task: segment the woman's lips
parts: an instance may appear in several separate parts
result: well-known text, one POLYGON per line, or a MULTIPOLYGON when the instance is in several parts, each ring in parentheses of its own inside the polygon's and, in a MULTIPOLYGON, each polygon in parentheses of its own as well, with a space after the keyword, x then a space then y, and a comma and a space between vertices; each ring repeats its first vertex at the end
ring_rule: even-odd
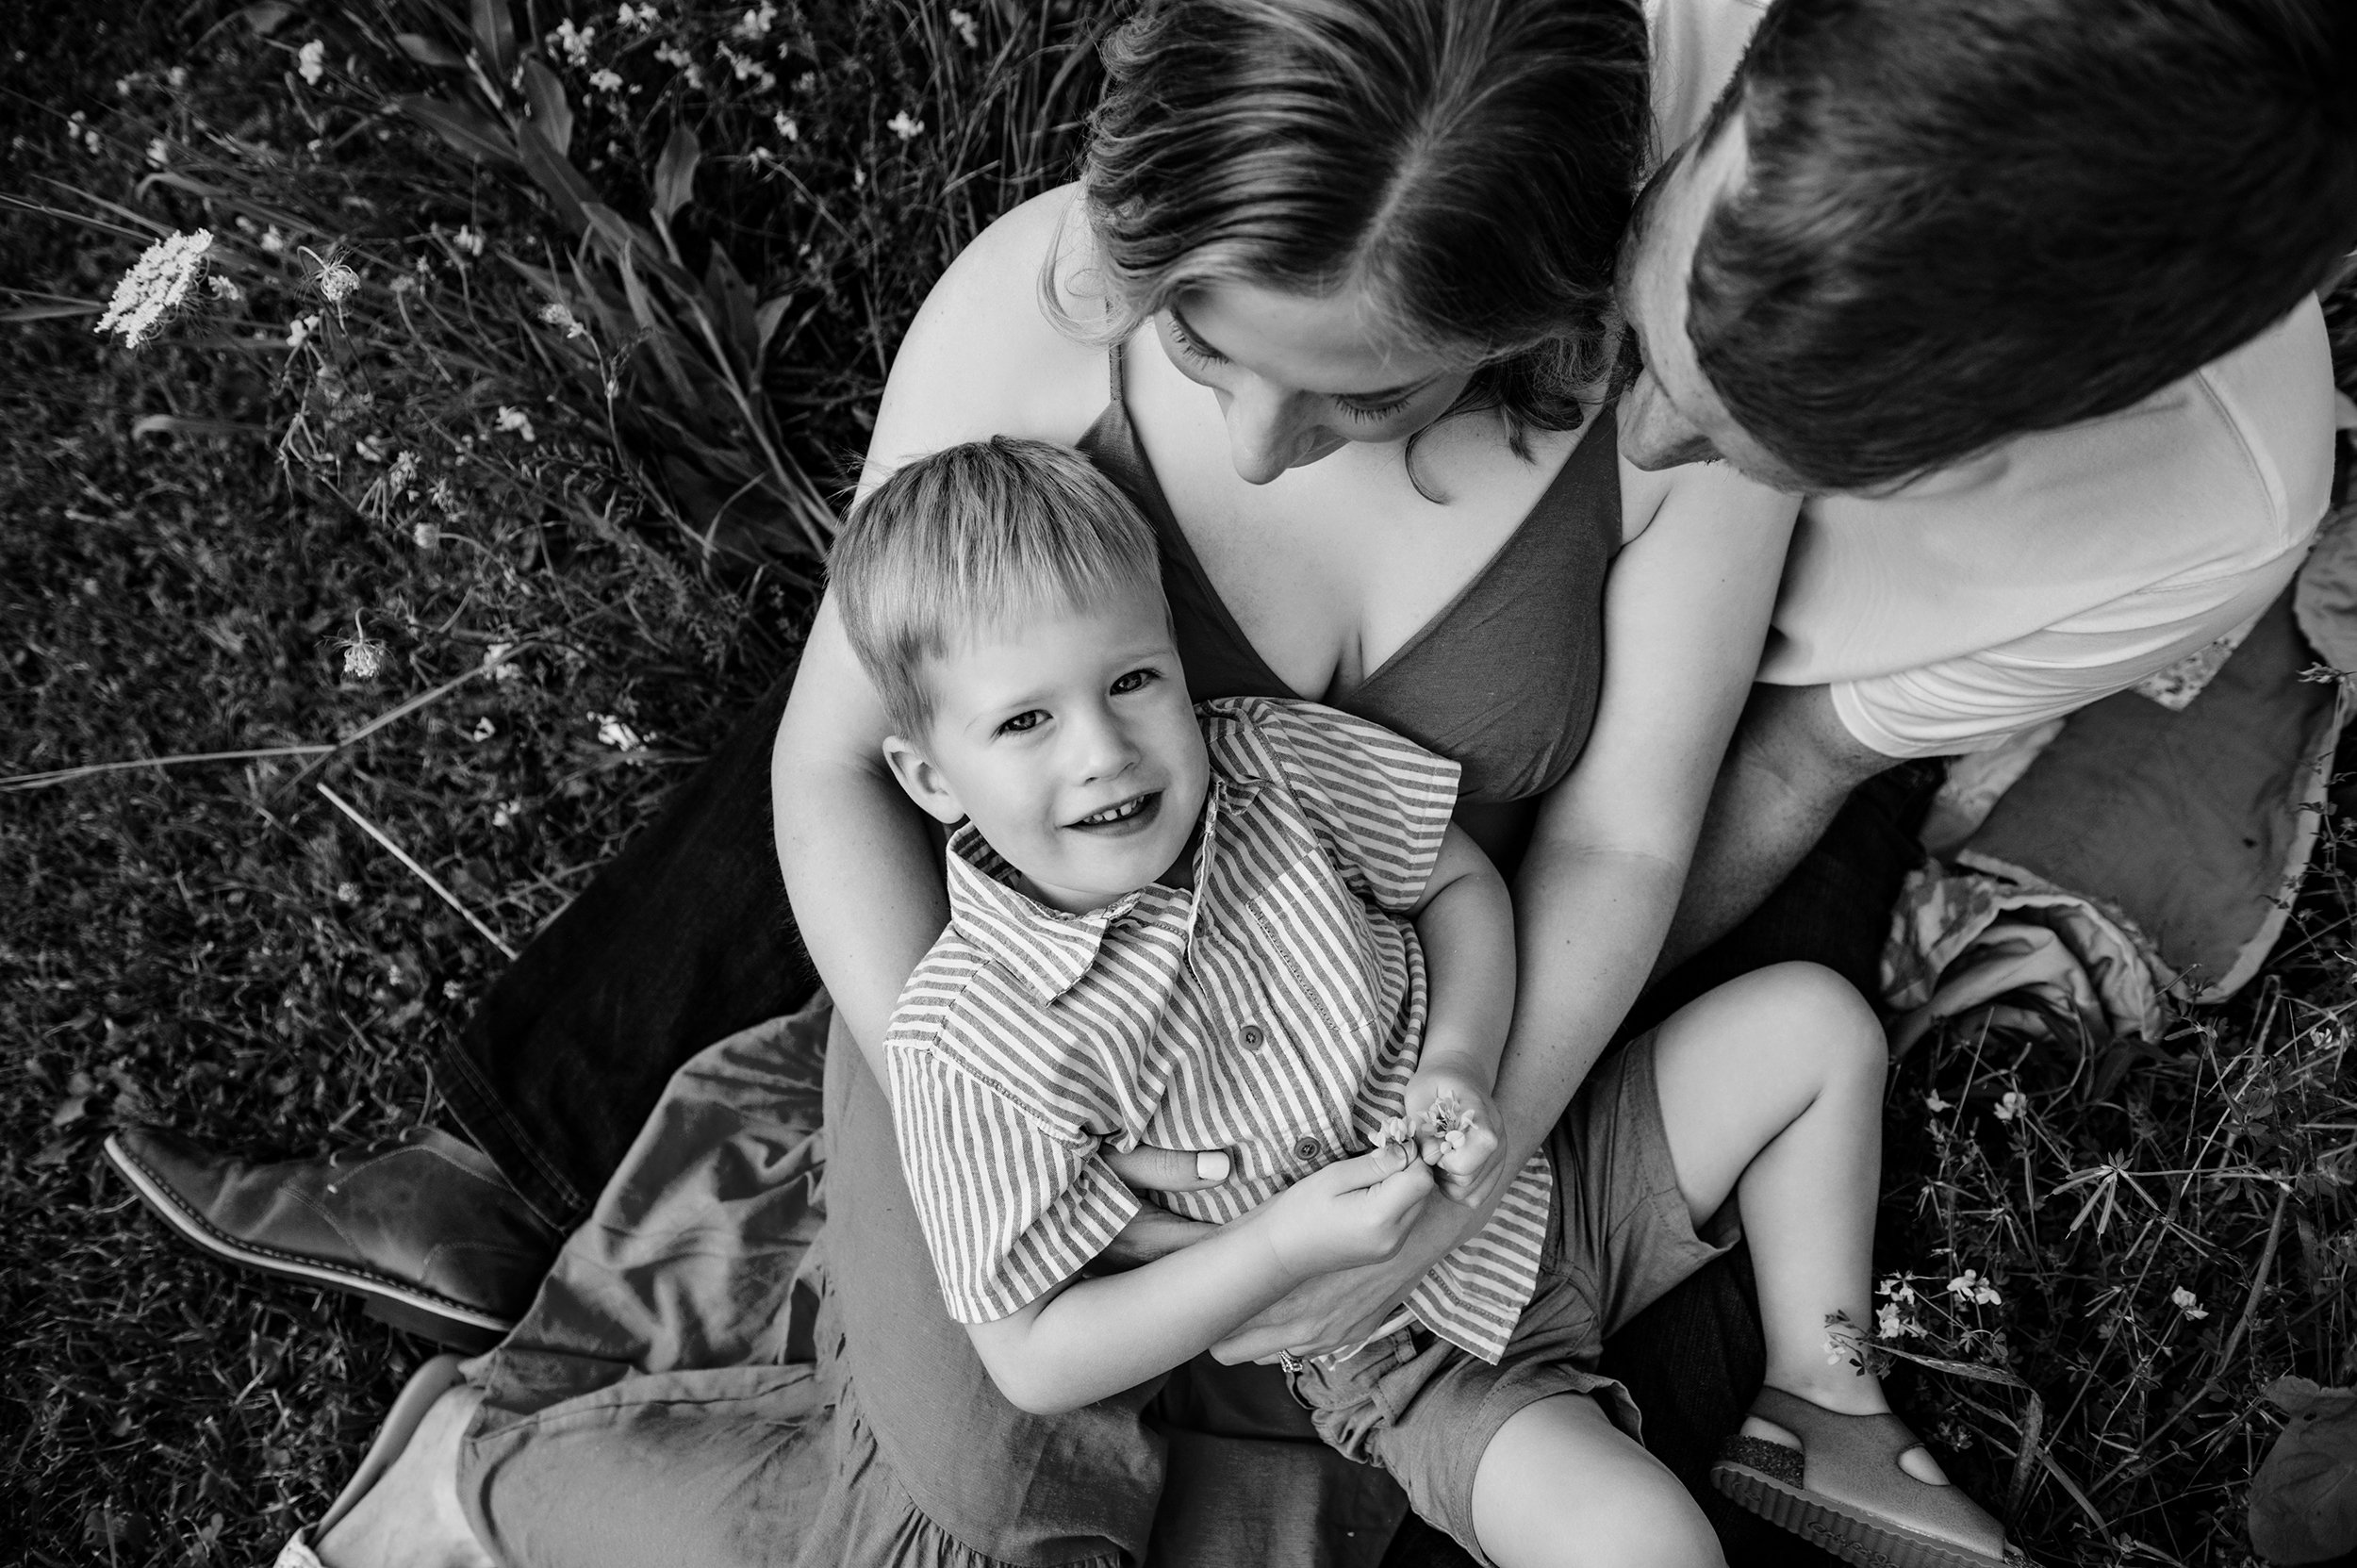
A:
POLYGON ((1159 814, 1162 792, 1156 790, 1133 796, 1093 813, 1067 825, 1070 829, 1106 836, 1118 836, 1141 831, 1151 825, 1159 814))

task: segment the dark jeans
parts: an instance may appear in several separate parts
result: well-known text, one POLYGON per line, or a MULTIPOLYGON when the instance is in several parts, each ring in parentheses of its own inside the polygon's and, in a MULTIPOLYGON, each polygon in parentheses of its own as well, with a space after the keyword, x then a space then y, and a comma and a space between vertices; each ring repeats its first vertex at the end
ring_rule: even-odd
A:
MULTIPOLYGON (((504 971, 460 1038, 438 1054, 438 1082, 457 1119, 546 1220, 566 1230, 584 1217, 681 1064, 721 1037, 799 1006, 816 982, 795 932, 774 854, 767 774, 771 744, 792 676, 780 681, 657 817, 504 971)), ((1725 1507, 1703 1478, 1719 1442, 1738 1426, 1760 1381, 1764 1360, 1748 1263, 1740 1249, 1672 1292, 1607 1344, 1605 1369, 1628 1386, 1644 1413, 1647 1444, 1704 1499, 1736 1565, 1831 1562, 1791 1537, 1725 1507)), ((1807 958, 1829 966, 1872 995, 1883 935, 1903 876, 1918 856, 1912 835, 1936 778, 1923 767, 1901 767, 1860 789, 1810 856, 1747 923, 1649 992, 1623 1032, 1629 1038, 1715 984, 1772 962, 1807 958)), ((1446 1538, 1409 1520, 1387 1561, 1394 1566, 1468 1562, 1446 1538)))

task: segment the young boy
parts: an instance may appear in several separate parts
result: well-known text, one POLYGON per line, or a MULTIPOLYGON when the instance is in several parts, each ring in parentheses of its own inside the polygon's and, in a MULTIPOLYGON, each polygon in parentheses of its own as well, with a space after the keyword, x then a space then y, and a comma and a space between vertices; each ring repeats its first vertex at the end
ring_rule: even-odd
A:
POLYGON ((903 1165, 949 1310, 1009 1399, 1040 1413, 1074 1409, 1132 1387, 1201 1353, 1307 1279, 1391 1257, 1427 1201, 1489 1207, 1488 1221, 1429 1272, 1370 1343, 1286 1367, 1324 1438, 1392 1471, 1419 1510, 1488 1562, 1715 1562, 1716 1543, 1690 1499, 1634 1444, 1638 1415, 1624 1391, 1592 1369, 1602 1336, 1732 1242, 1738 1187, 1758 1277, 1771 1384, 1715 1477, 1740 1502, 1863 1560, 1991 1565, 2003 1560, 2003 1530, 1953 1489, 1888 1409, 1845 1326, 1867 1322, 1883 1046, 1871 1012, 1824 971, 1788 966, 1725 987, 1598 1068, 1544 1147, 1510 1170, 1491 1095, 1513 1007, 1513 913, 1500 876, 1452 820, 1457 767, 1365 721, 1306 702, 1245 698, 1189 705, 1150 524, 1079 455, 1045 444, 999 438, 941 452, 898 470, 854 511, 830 566, 849 637, 893 722, 883 756, 912 800, 948 826, 951 923, 907 985, 884 1046, 903 1165), (1228 1151, 1228 1180, 1157 1202, 1219 1227, 1195 1245, 1125 1274, 1086 1272, 1140 1205, 1101 1156, 1143 1144, 1228 1151))

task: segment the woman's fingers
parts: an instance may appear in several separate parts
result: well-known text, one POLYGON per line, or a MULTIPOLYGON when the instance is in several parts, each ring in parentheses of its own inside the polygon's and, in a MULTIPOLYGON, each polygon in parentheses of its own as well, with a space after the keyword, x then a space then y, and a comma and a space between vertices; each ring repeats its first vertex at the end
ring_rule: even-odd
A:
POLYGON ((1195 1191, 1217 1185, 1229 1179, 1232 1160, 1225 1150, 1195 1151, 1143 1146, 1125 1152, 1107 1152, 1104 1157, 1116 1175, 1132 1189, 1170 1192, 1195 1191))

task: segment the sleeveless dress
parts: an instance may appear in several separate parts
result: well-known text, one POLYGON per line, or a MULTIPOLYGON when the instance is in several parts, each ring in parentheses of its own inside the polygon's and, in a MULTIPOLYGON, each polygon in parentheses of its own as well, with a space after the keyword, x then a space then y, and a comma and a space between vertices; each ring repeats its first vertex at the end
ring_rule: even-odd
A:
MULTIPOLYGON (((1207 1357, 1120 1397, 1051 1418, 1009 1407, 946 1312, 907 1195, 886 1099, 820 997, 812 1008, 720 1041, 684 1065, 514 1333, 468 1370, 486 1398, 460 1455, 459 1494, 480 1539, 507 1564, 781 1564, 852 1568, 1276 1563, 1374 1568, 1406 1510, 1394 1482, 1321 1444, 1274 1368, 1219 1366, 1207 1357)), ((1612 410, 1605 409, 1508 539, 1448 605, 1362 682, 1319 698, 1458 759, 1465 772, 1459 817, 1504 861, 1515 858, 1539 796, 1567 773, 1584 748, 1602 687, 1604 585, 1622 525, 1612 410)), ((1185 539, 1129 419, 1115 355, 1113 400, 1078 446, 1136 501, 1156 528, 1182 658, 1194 696, 1294 696, 1252 648, 1185 539)))

